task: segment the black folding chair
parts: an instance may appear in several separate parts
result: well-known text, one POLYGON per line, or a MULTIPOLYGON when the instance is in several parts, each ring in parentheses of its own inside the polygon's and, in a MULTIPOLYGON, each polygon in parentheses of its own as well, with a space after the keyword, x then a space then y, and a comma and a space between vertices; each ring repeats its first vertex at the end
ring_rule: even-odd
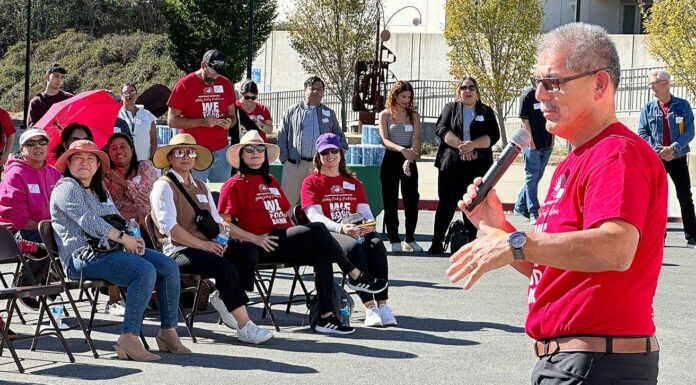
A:
POLYGON ((21 266, 29 276, 33 286, 24 286, 0 289, 0 300, 8 300, 8 316, 5 322, 5 327, 0 330, 0 356, 6 344, 20 373, 25 372, 14 346, 14 341, 33 339, 32 347, 35 347, 40 337, 56 335, 60 341, 71 362, 76 362, 67 344, 55 319, 48 309, 47 296, 56 295, 63 292, 63 287, 58 284, 38 285, 36 279, 31 273, 26 259, 18 248, 12 235, 8 230, 0 226, 0 264, 15 263, 21 266), (52 331, 48 329, 41 330, 41 321, 37 323, 36 330, 33 335, 19 336, 13 341, 9 339, 7 333, 10 327, 17 299, 36 296, 40 304, 40 311, 48 313, 50 322, 53 327, 52 331))

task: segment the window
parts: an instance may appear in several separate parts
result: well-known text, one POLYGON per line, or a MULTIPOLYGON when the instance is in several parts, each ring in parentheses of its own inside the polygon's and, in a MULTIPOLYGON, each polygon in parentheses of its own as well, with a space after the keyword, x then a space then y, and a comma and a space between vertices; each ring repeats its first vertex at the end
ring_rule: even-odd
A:
POLYGON ((648 13, 653 3, 651 0, 637 0, 633 1, 623 1, 621 5, 621 34, 641 34, 645 33, 643 24, 642 9, 645 9, 648 13))

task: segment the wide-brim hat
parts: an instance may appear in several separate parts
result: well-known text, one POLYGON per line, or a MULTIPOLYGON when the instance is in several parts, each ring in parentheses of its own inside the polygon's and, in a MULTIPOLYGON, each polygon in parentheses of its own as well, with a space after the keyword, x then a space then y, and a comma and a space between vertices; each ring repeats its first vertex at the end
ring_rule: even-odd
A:
POLYGON ((160 147, 154 154, 153 159, 153 163, 156 168, 163 169, 171 166, 171 164, 167 158, 167 155, 176 147, 191 147, 195 149, 197 153, 197 156, 194 165, 194 169, 201 171, 211 167, 213 160, 213 155, 211 151, 205 147, 197 144, 193 136, 181 133, 172 137, 168 145, 160 147))
POLYGON ((95 143, 89 140, 77 140, 71 144, 69 148, 57 161, 55 165, 55 168, 62 173, 64 173, 70 157, 76 153, 91 153, 97 156, 101 163, 101 167, 104 174, 108 172, 110 168, 110 162, 107 154, 99 149, 95 143))
POLYGON ((278 146, 274 144, 266 143, 257 130, 250 130, 241 137, 240 142, 230 147, 226 153, 226 157, 229 163, 235 168, 239 168, 240 162, 240 149, 246 145, 252 144, 250 145, 262 144, 266 146, 266 155, 269 163, 272 163, 277 160, 280 154, 280 150, 278 146))

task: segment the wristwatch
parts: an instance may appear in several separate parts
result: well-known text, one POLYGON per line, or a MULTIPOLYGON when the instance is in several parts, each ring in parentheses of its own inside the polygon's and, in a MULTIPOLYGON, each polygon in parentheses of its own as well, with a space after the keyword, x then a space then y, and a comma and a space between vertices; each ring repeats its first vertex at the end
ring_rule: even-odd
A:
POLYGON ((526 243, 527 239, 526 233, 523 231, 516 231, 511 233, 508 239, 508 243, 511 247, 513 252, 514 259, 517 261, 521 261, 525 260, 523 252, 523 249, 526 243))

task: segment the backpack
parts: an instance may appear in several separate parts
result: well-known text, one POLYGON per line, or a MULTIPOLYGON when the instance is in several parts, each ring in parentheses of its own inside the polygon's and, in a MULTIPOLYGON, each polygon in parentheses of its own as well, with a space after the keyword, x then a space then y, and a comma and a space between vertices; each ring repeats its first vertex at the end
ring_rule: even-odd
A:
POLYGON ((454 253, 460 249, 463 246, 469 242, 468 235, 464 222, 461 220, 456 220, 449 225, 447 232, 445 236, 444 245, 445 250, 450 246, 450 252, 454 253))
MULTIPOLYGON (((343 299, 347 299, 350 309, 352 314, 355 303, 346 290, 334 281, 333 284, 333 307, 332 311, 338 316, 340 314, 339 309, 343 299)), ((309 306, 309 324, 313 329, 317 324, 319 319, 322 314, 318 298, 318 295, 314 295, 311 300, 309 306)))

